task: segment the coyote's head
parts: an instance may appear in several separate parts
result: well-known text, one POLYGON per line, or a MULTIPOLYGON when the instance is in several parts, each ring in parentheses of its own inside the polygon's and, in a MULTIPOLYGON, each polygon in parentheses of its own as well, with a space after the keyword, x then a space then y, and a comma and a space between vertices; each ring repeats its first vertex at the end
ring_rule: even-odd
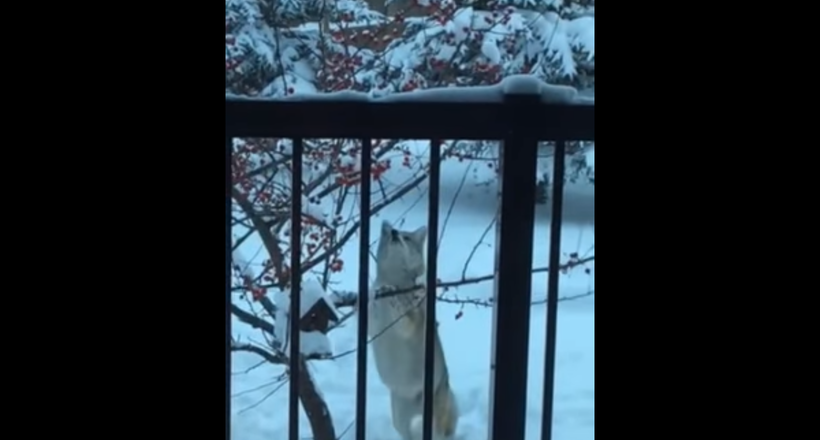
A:
POLYGON ((425 274, 425 264, 424 253, 427 230, 425 225, 411 232, 394 229, 386 220, 382 224, 376 257, 377 267, 377 278, 382 284, 393 286, 397 288, 410 288, 416 284, 417 278, 425 274))

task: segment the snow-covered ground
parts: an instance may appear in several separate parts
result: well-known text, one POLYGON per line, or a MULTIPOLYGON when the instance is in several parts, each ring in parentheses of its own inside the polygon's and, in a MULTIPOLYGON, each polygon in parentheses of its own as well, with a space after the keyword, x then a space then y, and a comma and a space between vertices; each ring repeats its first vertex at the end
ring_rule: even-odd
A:
MULTIPOLYGON (((438 303, 439 330, 461 414, 457 438, 463 440, 482 440, 487 438, 492 322, 491 308, 438 303)), ((594 298, 594 294, 559 303, 554 428, 554 440, 592 440, 594 436, 594 298)), ((495 187, 475 184, 490 174, 486 168, 467 172, 468 161, 446 160, 442 167, 440 215, 440 231, 446 226, 440 246, 438 276, 442 281, 460 280, 465 261, 496 213, 495 187), (473 174, 459 191, 464 173, 473 174), (451 202, 458 192, 458 198, 451 209, 451 202)), ((282 366, 264 365, 252 369, 261 360, 253 354, 236 353, 233 357, 232 433, 235 440, 287 439, 288 387, 286 382, 276 380, 283 372, 282 366)), ((354 434, 356 359, 355 353, 357 326, 354 318, 329 334, 334 353, 351 352, 335 360, 311 362, 310 366, 318 387, 328 403, 337 434, 341 440, 353 440, 354 434)), ((581 258, 594 254, 594 190, 587 186, 568 185, 567 190, 567 220, 586 223, 565 223, 561 250, 567 254, 577 252, 581 258)), ((540 436, 545 338, 545 305, 531 307, 527 440, 536 440, 540 436)), ((379 380, 370 354, 368 365, 367 438, 373 440, 400 440, 391 423, 388 393, 379 380)), ((426 190, 422 188, 382 211, 371 222, 371 243, 376 243, 379 223, 384 219, 397 223, 404 220, 402 229, 413 229, 426 223, 426 190)), ((594 261, 561 276, 559 296, 568 297, 594 292, 594 261)), ((466 272, 467 278, 492 274, 495 238, 493 229, 478 247, 466 272)), ((354 290, 357 285, 358 238, 354 237, 344 251, 345 270, 334 279, 339 290, 354 290)), ((546 267, 549 242, 549 214, 546 206, 537 206, 535 267, 546 267)), ((460 287, 447 293, 448 297, 487 299, 492 296, 492 282, 484 282, 460 287)), ((546 294, 546 272, 532 275, 534 300, 543 299, 546 294)), ((248 257, 256 256, 257 264, 264 258, 259 241, 248 240, 240 250, 248 257)), ((258 341, 263 340, 258 332, 234 319, 234 333, 258 341)), ((303 412, 299 438, 311 438, 310 428, 303 412)))

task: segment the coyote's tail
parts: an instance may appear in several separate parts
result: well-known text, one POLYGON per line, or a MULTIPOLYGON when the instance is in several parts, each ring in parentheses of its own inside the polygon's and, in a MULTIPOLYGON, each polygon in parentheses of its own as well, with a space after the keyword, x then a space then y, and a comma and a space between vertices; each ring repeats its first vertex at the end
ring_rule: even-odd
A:
MULTIPOLYGON (((433 408, 433 439, 452 439, 456 426, 458 415, 453 393, 449 386, 449 382, 446 376, 434 393, 433 408)), ((411 435, 414 440, 422 440, 423 430, 423 416, 419 414, 414 416, 410 422, 410 431, 411 435)))

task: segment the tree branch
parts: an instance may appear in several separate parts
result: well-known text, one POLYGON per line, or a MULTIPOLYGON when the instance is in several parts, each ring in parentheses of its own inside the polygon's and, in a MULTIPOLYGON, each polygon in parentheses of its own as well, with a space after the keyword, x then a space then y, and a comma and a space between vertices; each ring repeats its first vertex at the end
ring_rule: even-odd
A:
POLYGON ((237 317, 240 321, 260 330, 264 331, 273 336, 275 332, 275 328, 273 324, 245 310, 234 304, 231 304, 231 310, 232 314, 237 317))
POLYGON ((248 344, 232 343, 231 348, 232 353, 241 351, 255 353, 267 361, 273 364, 282 364, 286 365, 288 362, 287 358, 280 354, 270 352, 258 346, 248 344))
MULTIPOLYGON (((460 280, 437 283, 436 288, 447 289, 494 280, 496 274, 485 275, 485 276, 469 278, 464 278, 460 280)), ((355 307, 359 296, 355 292, 347 291, 336 291, 334 294, 334 302, 337 307, 347 306, 350 307, 355 307)), ((383 298, 408 293, 416 290, 426 288, 421 284, 409 288, 377 292, 376 298, 383 298)), ((559 270, 564 271, 595 260, 595 256, 590 256, 579 259, 573 259, 559 266, 559 270)), ((468 300, 451 299, 439 297, 438 301, 453 303, 463 303, 467 302, 479 305, 491 305, 492 301, 468 299, 468 300), (485 301, 487 303, 476 303, 481 301, 485 301)), ((531 273, 541 273, 550 271, 548 267, 534 268, 531 273)), ((546 299, 541 301, 533 304, 546 302, 546 299)))
POLYGON ((254 228, 258 233, 267 251, 274 270, 279 287, 286 285, 289 277, 285 278, 283 267, 284 257, 278 245, 279 241, 273 234, 265 222, 255 211, 253 206, 244 194, 235 188, 232 188, 232 197, 249 218, 254 228))

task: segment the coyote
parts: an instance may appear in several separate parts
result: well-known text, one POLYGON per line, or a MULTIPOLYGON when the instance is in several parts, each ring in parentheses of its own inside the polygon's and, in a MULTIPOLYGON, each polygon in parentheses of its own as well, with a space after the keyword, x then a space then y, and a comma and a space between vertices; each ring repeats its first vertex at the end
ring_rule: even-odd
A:
MULTIPOLYGON (((382 381, 390 391, 393 424, 403 440, 422 440, 422 428, 425 338, 426 316, 424 283, 426 271, 424 251, 428 228, 423 227, 411 232, 394 229, 388 222, 383 222, 376 256, 377 266, 376 279, 372 290, 376 293, 409 290, 409 292, 381 298, 371 297, 369 312, 369 327, 376 367, 382 381)), ((455 397, 449 383, 449 376, 439 336, 436 330, 434 350, 433 411, 433 440, 452 440, 458 417, 455 397)))

